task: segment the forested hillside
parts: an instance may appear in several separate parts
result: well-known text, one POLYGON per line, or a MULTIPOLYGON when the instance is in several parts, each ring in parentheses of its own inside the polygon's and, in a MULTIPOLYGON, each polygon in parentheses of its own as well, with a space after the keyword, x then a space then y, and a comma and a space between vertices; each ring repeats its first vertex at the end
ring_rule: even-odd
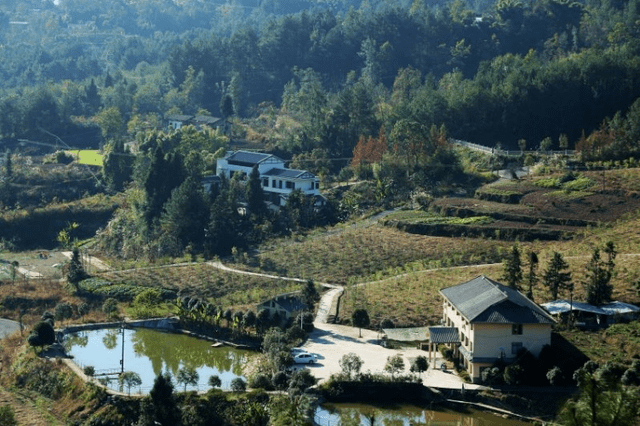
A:
POLYGON ((166 112, 194 113, 201 109, 220 116, 220 100, 227 95, 233 100, 234 112, 244 118, 275 110, 294 119, 295 123, 271 141, 271 147, 290 154, 321 147, 334 157, 349 157, 360 136, 376 136, 382 126, 392 136, 444 124, 452 137, 517 149, 520 139, 535 148, 543 138, 550 137, 554 148, 564 139, 571 148, 584 132, 588 135, 618 111, 625 112, 640 94, 639 31, 639 1, 591 0, 576 3, 568 0, 473 2, 458 0, 449 2, 321 1, 275 1, 223 3, 161 0, 100 2, 84 0, 4 1, 0 7, 0 132, 5 143, 22 138, 46 143, 59 137, 72 146, 96 146, 112 138, 133 138, 138 131, 158 126, 166 112), (105 111, 111 109, 120 121, 106 124, 105 111))

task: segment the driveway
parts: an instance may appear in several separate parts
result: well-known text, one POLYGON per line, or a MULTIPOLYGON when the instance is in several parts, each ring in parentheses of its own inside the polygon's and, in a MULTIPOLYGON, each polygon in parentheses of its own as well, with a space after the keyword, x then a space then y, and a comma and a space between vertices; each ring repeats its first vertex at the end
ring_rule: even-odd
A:
MULTIPOLYGON (((385 348, 379 344, 381 336, 376 332, 366 329, 361 329, 362 337, 358 328, 335 324, 330 324, 326 322, 332 306, 343 289, 337 286, 324 294, 319 303, 318 312, 314 325, 315 329, 309 336, 306 342, 302 347, 318 356, 317 363, 306 366, 314 376, 321 382, 328 380, 330 376, 341 372, 339 362, 343 355, 350 353, 356 353, 363 361, 361 372, 383 373, 388 357, 398 354, 402 356, 405 366, 404 374, 409 374, 412 361, 419 356, 428 356, 427 352, 414 348, 393 349, 385 348)), ((462 389, 463 381, 454 373, 450 371, 445 372, 430 367, 428 371, 422 374, 423 384, 432 387, 452 389, 462 389)), ((464 383, 464 389, 474 389, 480 386, 464 383)), ((436 365, 440 365, 442 359, 437 359, 436 365)))

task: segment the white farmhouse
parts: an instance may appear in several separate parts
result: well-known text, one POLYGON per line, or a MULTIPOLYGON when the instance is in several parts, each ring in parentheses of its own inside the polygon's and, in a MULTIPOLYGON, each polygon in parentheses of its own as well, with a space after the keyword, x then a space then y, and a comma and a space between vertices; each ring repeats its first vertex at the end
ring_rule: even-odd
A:
POLYGON ((552 317, 536 304, 519 292, 483 276, 479 276, 467 282, 443 289, 440 292, 444 299, 443 308, 443 326, 429 328, 430 353, 439 344, 445 344, 453 349, 454 355, 468 371, 474 383, 480 381, 482 371, 491 366, 500 359, 508 363, 514 361, 519 351, 524 348, 537 357, 544 346, 551 344, 551 326, 555 322, 552 317))
POLYGON ((257 166, 262 183, 263 190, 268 201, 278 206, 285 206, 287 198, 294 190, 299 189, 305 195, 321 199, 319 178, 307 171, 290 169, 286 168, 284 160, 271 154, 242 151, 231 151, 223 158, 217 160, 216 175, 229 178, 238 173, 247 177, 251 172, 254 166, 257 166))

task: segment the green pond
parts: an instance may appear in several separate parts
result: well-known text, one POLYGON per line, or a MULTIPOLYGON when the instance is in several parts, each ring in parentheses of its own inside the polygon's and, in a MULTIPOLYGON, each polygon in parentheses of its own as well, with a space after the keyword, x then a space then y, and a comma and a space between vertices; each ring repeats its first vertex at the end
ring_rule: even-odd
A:
POLYGON ((96 377, 106 382, 107 386, 115 390, 120 390, 115 373, 121 371, 121 362, 123 351, 123 334, 124 336, 124 371, 136 372, 142 378, 142 386, 130 389, 132 393, 147 393, 151 390, 155 377, 161 373, 171 373, 176 390, 183 391, 185 386, 177 384, 175 378, 179 370, 186 367, 195 369, 199 377, 198 386, 188 386, 186 390, 196 390, 205 391, 209 389, 208 381, 210 376, 215 375, 220 376, 222 389, 229 389, 232 380, 239 377, 246 380, 242 374, 243 368, 253 356, 252 352, 223 346, 219 347, 212 347, 210 342, 185 335, 169 333, 148 329, 120 329, 100 329, 70 333, 65 336, 65 347, 79 367, 94 366, 96 377))
POLYGON ((455 411, 434 406, 427 408, 410 405, 375 406, 364 404, 330 404, 326 403, 316 409, 314 419, 315 423, 320 426, 367 426, 371 425, 378 426, 402 426, 419 425, 442 426, 530 426, 530 423, 505 418, 486 412, 460 407, 460 411, 455 411))

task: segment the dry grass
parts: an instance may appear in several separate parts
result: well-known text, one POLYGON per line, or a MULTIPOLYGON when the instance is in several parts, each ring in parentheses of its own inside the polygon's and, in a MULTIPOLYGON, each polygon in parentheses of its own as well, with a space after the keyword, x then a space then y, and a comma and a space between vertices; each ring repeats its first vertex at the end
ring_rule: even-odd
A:
MULTIPOLYGON (((54 312, 56 305, 65 302, 77 306, 88 301, 92 308, 88 315, 81 318, 76 316, 66 322, 98 322, 107 320, 101 310, 101 301, 89 301, 73 295, 67 288, 65 283, 58 280, 46 279, 32 279, 30 280, 18 280, 14 282, 9 280, 0 281, 0 317, 11 319, 16 321, 20 320, 20 312, 23 311, 22 320, 27 334, 31 326, 41 319, 42 314, 46 311, 54 312)), ((56 326, 63 325, 57 322, 56 326)))

